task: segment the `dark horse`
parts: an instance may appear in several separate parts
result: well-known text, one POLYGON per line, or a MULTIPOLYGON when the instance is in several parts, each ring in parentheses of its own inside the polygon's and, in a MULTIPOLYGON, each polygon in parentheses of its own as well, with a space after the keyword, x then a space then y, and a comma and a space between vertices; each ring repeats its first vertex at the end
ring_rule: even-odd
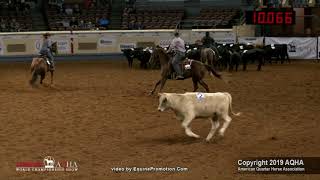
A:
MULTIPOLYGON (((208 72, 216 77, 220 79, 222 79, 220 74, 219 74, 210 66, 198 61, 192 60, 188 60, 190 63, 190 70, 184 70, 184 78, 186 79, 191 77, 193 82, 194 90, 193 89, 194 93, 198 88, 198 83, 200 83, 206 90, 206 92, 209 92, 209 88, 207 84, 202 80, 205 76, 206 72, 208 72)), ((153 94, 159 84, 161 84, 160 87, 160 92, 161 92, 164 86, 166 81, 170 75, 174 72, 174 70, 171 63, 171 57, 166 53, 164 49, 163 49, 159 47, 155 48, 151 56, 150 60, 150 64, 154 64, 158 62, 159 60, 161 67, 161 78, 155 85, 153 89, 150 93, 153 94)))
MULTIPOLYGON (((31 68, 32 77, 29 83, 33 86, 36 81, 37 81, 39 75, 41 77, 40 82, 40 84, 42 84, 46 74, 46 72, 50 71, 51 75, 51 86, 53 83, 53 74, 54 70, 50 69, 48 64, 47 61, 47 57, 42 55, 41 55, 38 57, 33 58, 32 63, 30 68, 31 68)), ((57 44, 58 43, 54 42, 51 47, 51 51, 57 54, 57 44)))

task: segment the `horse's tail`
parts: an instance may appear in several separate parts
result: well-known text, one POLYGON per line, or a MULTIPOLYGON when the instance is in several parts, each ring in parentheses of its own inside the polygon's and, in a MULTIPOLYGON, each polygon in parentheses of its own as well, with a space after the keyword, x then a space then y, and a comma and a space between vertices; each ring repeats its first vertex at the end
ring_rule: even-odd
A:
POLYGON ((30 72, 33 73, 36 65, 38 62, 38 58, 33 58, 30 68, 30 72))
POLYGON ((28 82, 32 85, 37 81, 38 77, 38 75, 37 70, 33 70, 32 75, 32 77, 30 81, 28 82))
POLYGON ((31 65, 31 68, 30 68, 32 76, 30 81, 28 82, 32 85, 37 81, 38 77, 38 76, 41 72, 41 68, 39 67, 40 65, 41 59, 39 58, 34 58, 31 65))
POLYGON ((207 55, 207 60, 209 61, 206 63, 213 66, 216 62, 215 63, 216 59, 216 54, 214 50, 210 48, 209 49, 207 55))
POLYGON ((220 79, 222 79, 222 76, 215 71, 214 68, 213 68, 210 66, 206 64, 204 64, 204 65, 210 74, 215 76, 216 77, 220 79))

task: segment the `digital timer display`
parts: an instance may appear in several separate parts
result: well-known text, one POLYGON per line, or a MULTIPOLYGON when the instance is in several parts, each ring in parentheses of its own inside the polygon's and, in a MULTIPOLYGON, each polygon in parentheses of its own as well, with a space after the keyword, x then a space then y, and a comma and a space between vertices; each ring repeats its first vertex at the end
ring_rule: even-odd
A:
POLYGON ((246 16, 246 24, 261 25, 291 25, 295 24, 295 11, 292 9, 288 9, 284 8, 286 9, 265 9, 254 11, 246 11, 245 18, 246 16))

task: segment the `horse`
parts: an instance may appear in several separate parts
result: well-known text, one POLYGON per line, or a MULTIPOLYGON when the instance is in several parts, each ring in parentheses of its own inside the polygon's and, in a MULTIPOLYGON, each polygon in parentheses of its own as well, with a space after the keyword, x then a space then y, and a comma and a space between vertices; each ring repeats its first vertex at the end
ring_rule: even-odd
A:
MULTIPOLYGON (((47 62, 47 57, 43 55, 41 55, 38 57, 33 58, 30 69, 31 71, 32 77, 30 81, 29 82, 31 86, 32 84, 32 87, 37 80, 39 75, 41 77, 40 80, 40 84, 42 84, 44 79, 47 72, 50 71, 51 75, 51 81, 50 83, 52 86, 53 82, 53 72, 55 71, 49 68, 49 64, 47 62)), ((55 53, 55 54, 59 53, 57 51, 57 42, 54 42, 51 47, 51 51, 55 53)))
POLYGON ((187 58, 195 60, 200 61, 203 63, 207 64, 212 67, 216 67, 218 65, 217 54, 213 49, 209 48, 202 48, 201 46, 197 45, 189 45, 187 50, 186 55, 187 58))
POLYGON ((212 67, 217 64, 216 53, 213 49, 209 48, 205 48, 201 49, 200 61, 203 63, 207 64, 212 67))
MULTIPOLYGON (((211 76, 214 76, 220 79, 222 79, 221 75, 216 72, 213 67, 198 61, 188 59, 187 61, 183 61, 188 63, 190 64, 183 63, 181 64, 186 66, 190 65, 190 70, 184 70, 184 77, 185 79, 190 78, 192 78, 193 84, 194 89, 193 92, 197 91, 198 87, 198 83, 206 89, 206 92, 209 92, 209 88, 207 84, 202 80, 205 76, 206 72, 209 72, 211 76)), ((158 62, 160 62, 161 68, 161 76, 160 80, 158 80, 150 94, 153 94, 160 83, 160 92, 161 92, 164 86, 166 81, 168 78, 174 71, 173 67, 171 63, 171 57, 166 53, 164 49, 158 47, 156 48, 155 48, 151 56, 149 64, 154 64, 158 62)))

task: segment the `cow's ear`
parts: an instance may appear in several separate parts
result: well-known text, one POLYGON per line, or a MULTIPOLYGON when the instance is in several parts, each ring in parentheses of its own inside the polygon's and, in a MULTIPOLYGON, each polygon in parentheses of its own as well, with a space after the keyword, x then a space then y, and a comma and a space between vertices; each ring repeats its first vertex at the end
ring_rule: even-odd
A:
POLYGON ((163 93, 158 93, 158 97, 162 96, 163 93))

